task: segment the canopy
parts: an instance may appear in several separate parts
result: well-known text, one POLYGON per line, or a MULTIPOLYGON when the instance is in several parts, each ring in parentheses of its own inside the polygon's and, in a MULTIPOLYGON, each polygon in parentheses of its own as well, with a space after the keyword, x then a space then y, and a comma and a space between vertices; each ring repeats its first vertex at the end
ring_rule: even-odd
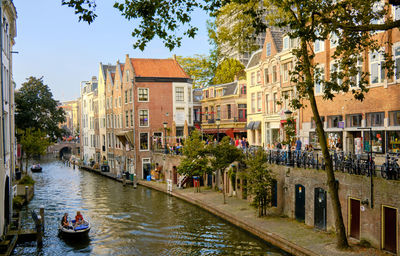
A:
POLYGON ((127 142, 131 147, 134 147, 134 141, 133 134, 133 130, 129 130, 131 131, 121 131, 116 133, 116 137, 126 146, 127 142))

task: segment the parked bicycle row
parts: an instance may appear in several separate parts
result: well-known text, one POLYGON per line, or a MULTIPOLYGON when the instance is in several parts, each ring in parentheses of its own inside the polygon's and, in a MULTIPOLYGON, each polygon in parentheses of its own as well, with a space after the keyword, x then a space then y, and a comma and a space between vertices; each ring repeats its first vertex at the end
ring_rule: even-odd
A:
MULTIPOLYGON (((360 155, 335 151, 331 151, 330 154, 332 161, 334 170, 356 175, 377 176, 377 172, 380 172, 381 178, 395 180, 400 179, 400 168, 398 163, 399 155, 388 155, 387 153, 385 163, 380 166, 375 165, 374 157, 369 154, 358 154, 360 155)), ((325 170, 326 167, 324 159, 321 152, 310 151, 302 151, 298 150, 289 152, 284 150, 267 150, 268 160, 270 164, 286 165, 300 168, 325 170)), ((249 149, 249 154, 253 154, 258 148, 254 147, 249 149)))

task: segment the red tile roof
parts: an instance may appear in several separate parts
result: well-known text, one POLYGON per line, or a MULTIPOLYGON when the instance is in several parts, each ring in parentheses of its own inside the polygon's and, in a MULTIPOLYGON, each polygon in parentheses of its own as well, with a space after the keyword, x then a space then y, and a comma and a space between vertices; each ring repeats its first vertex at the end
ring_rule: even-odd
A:
POLYGON ((130 58, 136 77, 152 77, 175 78, 190 78, 181 67, 176 60, 172 59, 150 59, 130 58))

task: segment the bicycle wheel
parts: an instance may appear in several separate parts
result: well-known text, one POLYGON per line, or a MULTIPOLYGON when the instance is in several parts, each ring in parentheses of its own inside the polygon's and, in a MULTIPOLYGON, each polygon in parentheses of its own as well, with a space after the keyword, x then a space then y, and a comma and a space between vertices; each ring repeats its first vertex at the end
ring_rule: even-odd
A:
POLYGON ((382 165, 381 168, 381 174, 382 178, 387 179, 388 179, 387 170, 386 169, 386 165, 382 165))

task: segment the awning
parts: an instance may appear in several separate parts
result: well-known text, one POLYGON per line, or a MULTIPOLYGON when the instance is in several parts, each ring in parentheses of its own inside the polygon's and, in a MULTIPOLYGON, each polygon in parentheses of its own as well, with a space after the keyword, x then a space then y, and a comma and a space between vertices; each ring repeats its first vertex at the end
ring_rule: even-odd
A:
POLYGON ((252 121, 250 122, 246 125, 245 129, 250 130, 254 129, 253 128, 254 122, 252 121))
POLYGON ((261 121, 255 121, 253 126, 252 129, 255 130, 259 129, 261 124, 261 121))
POLYGON ((124 144, 124 146, 128 143, 131 147, 135 147, 134 146, 133 130, 129 131, 123 131, 116 133, 116 137, 124 144))

